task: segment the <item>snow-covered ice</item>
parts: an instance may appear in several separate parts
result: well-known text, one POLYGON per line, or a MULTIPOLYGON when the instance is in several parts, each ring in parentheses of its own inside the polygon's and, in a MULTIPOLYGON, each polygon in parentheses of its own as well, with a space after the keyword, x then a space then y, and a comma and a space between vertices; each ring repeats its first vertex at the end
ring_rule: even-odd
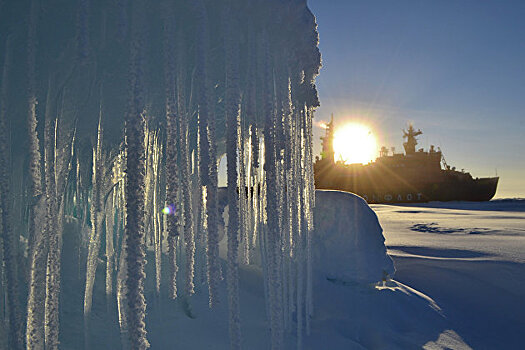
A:
MULTIPOLYGON (((525 201, 478 203, 434 203, 414 205, 373 205, 372 209, 360 198, 352 194, 334 191, 316 191, 315 230, 313 241, 313 286, 314 312, 311 321, 311 335, 303 338, 303 349, 521 349, 519 331, 524 328, 523 313, 525 246, 525 201)), ((229 349, 226 280, 219 284, 219 303, 213 311, 208 308, 208 297, 205 285, 197 283, 196 292, 188 304, 182 297, 173 302, 167 299, 155 300, 155 282, 146 280, 148 338, 153 349, 181 348, 186 349, 229 349)), ((259 266, 240 264, 240 312, 242 331, 242 348, 247 349, 270 349, 270 334, 266 312, 263 274, 259 266)), ((93 313, 97 322, 93 322, 91 347, 119 347, 118 329, 108 326, 103 283, 95 283, 93 313)), ((63 348, 78 348, 82 324, 71 318, 61 337, 63 348)), ((283 349, 297 349, 295 332, 286 332, 283 349)), ((70 310, 73 304, 66 289, 64 310, 70 310)), ((71 283, 76 271, 65 271, 67 283, 71 283)), ((223 275, 226 270, 224 255, 221 261, 223 275)), ((154 264, 148 264, 153 274, 154 264)))
MULTIPOLYGON (((525 326, 525 200, 507 199, 480 203, 472 202, 433 203, 404 205, 372 205, 383 228, 389 255, 393 258, 396 269, 396 279, 432 297, 439 306, 455 333, 473 349, 524 349, 521 334, 525 326)), ((427 344, 431 348, 462 348, 457 345, 457 336, 444 332, 434 342, 427 344)))
POLYGON ((380 281, 386 276, 393 276, 394 268, 392 261, 386 253, 381 227, 375 214, 362 198, 342 192, 334 191, 318 191, 316 193, 316 207, 314 214, 315 235, 313 239, 314 257, 314 265, 316 270, 330 279, 348 282, 353 281, 364 283, 372 283, 380 281))

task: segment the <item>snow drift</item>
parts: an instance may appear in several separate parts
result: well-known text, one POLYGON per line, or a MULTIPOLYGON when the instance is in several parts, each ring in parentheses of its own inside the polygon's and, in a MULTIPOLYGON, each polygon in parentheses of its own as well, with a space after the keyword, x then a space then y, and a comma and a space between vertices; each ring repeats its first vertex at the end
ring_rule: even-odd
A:
POLYGON ((381 227, 376 214, 361 197, 350 193, 336 191, 316 190, 316 206, 314 212, 314 219, 315 231, 313 237, 313 256, 315 269, 330 279, 339 280, 343 282, 355 282, 370 283, 377 282, 394 274, 394 266, 392 260, 387 254, 381 227))
MULTIPOLYGON (((392 260, 387 253, 384 241, 383 230, 374 211, 368 205, 364 199, 352 193, 328 190, 316 190, 316 206, 314 210, 314 233, 312 237, 312 254, 315 272, 329 279, 345 283, 375 283, 394 276, 395 269, 392 260)), ((218 193, 220 209, 224 218, 224 225, 228 225, 228 207, 226 199, 226 188, 220 188, 218 193)), ((224 226, 221 226, 220 239, 221 257, 226 258, 227 252, 226 235, 224 231, 224 226)), ((256 261, 260 264, 260 259, 258 255, 256 261)))

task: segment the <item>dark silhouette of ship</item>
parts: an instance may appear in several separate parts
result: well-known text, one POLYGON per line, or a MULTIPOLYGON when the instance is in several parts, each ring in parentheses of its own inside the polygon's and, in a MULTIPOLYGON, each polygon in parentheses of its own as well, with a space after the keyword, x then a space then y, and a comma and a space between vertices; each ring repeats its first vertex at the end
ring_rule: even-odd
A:
POLYGON ((394 147, 391 152, 385 147, 381 147, 380 154, 376 161, 368 164, 345 164, 341 162, 335 162, 333 145, 334 128, 333 119, 327 124, 325 137, 321 137, 322 143, 322 151, 321 158, 317 157, 314 166, 316 189, 331 189, 352 192, 362 197, 369 203, 391 203, 441 201, 489 201, 495 194, 499 177, 479 178, 473 178, 470 173, 448 166, 440 149, 435 149, 433 144, 427 152, 422 149, 416 150, 417 141, 416 137, 422 134, 421 130, 415 130, 411 124, 408 129, 403 131, 405 153, 395 153, 394 147))

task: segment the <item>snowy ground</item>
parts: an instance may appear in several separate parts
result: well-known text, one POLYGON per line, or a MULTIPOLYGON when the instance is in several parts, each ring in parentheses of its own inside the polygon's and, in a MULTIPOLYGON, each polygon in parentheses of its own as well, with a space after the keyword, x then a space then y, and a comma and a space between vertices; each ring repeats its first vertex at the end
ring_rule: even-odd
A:
MULTIPOLYGON (((395 279, 431 297, 441 309, 451 328, 473 349, 523 349, 522 333, 525 328, 525 200, 497 200, 483 203, 456 202, 448 203, 432 203, 413 205, 372 205, 383 228, 389 255, 393 258, 396 269, 395 279)), ((465 347, 457 345, 450 348, 460 348, 465 347)))
MULTIPOLYGON (((525 201, 497 201, 486 203, 458 203, 407 205, 373 205, 372 209, 360 198, 351 194, 334 191, 316 191, 315 231, 312 243, 314 313, 311 318, 311 335, 303 335, 302 344, 298 346, 296 313, 292 313, 285 336, 283 349, 458 349, 524 349, 519 335, 525 326, 525 201)), ((181 296, 175 301, 168 300, 166 291, 155 297, 152 279, 146 280, 148 338, 153 349, 229 349, 226 280, 220 284, 220 303, 213 311, 209 310, 204 273, 197 271, 196 280, 197 293, 189 300, 181 296)), ((243 349, 270 349, 270 340, 261 267, 256 264, 240 266, 240 300, 243 349)), ((69 286, 82 283, 77 264, 64 265, 63 295, 61 349, 83 349, 82 330, 82 297, 69 286)), ((115 315, 105 302, 102 268, 98 270, 88 349, 122 349, 115 315)), ((148 274, 153 274, 153 264, 147 264, 148 274)), ((65 254, 76 255, 75 251, 65 248, 65 254)), ((65 247, 73 244, 65 240, 65 247)), ((75 261, 74 256, 67 261, 75 261)))

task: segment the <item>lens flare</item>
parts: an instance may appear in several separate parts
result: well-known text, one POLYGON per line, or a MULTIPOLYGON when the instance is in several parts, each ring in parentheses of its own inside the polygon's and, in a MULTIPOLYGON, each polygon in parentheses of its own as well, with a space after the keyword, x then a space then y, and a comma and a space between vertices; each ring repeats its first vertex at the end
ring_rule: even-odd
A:
POLYGON ((175 213, 175 206, 172 204, 170 204, 162 209, 162 213, 166 215, 174 215, 175 213))
POLYGON ((328 127, 326 123, 322 122, 320 122, 316 125, 319 127, 323 129, 327 129, 327 127, 328 127))

